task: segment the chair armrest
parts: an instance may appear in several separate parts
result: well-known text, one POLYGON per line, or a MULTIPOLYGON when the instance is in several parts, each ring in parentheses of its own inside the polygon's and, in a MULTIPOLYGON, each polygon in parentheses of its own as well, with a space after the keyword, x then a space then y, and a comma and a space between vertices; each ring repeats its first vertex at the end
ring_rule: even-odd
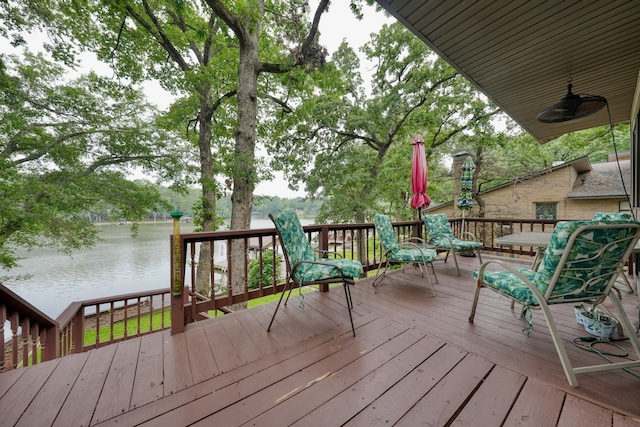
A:
POLYGON ((314 249, 314 251, 321 255, 327 255, 332 254, 336 256, 336 257, 343 258, 343 256, 339 253, 335 251, 322 250, 318 249, 314 249))
POLYGON ((469 232, 463 232, 456 237, 461 240, 466 240, 478 242, 479 240, 473 233, 469 232), (468 235, 470 238, 465 239, 464 237, 468 235))
POLYGON ((401 243, 410 242, 408 243, 413 243, 417 242, 423 244, 427 242, 425 240, 421 238, 416 236, 414 236, 407 238, 408 239, 402 241, 401 243))
MULTIPOLYGON (((435 234, 433 235, 429 235, 429 239, 427 243, 430 244, 433 239, 444 236, 448 241, 449 239, 450 246, 453 247, 453 239, 447 234, 435 234)), ((438 245, 433 245, 436 246, 438 245)))

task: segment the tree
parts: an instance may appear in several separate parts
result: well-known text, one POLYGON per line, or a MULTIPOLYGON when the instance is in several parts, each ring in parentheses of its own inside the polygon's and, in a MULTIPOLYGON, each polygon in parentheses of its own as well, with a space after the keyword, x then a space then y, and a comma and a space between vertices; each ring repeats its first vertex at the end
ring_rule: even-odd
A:
POLYGON ((154 109, 145 102, 140 92, 92 74, 65 81, 65 69, 48 61, 41 55, 26 54, 22 63, 14 56, 0 56, 0 78, 4 89, 0 97, 0 243, 0 264, 4 269, 15 265, 16 257, 14 250, 16 246, 51 246, 66 252, 92 245, 98 236, 98 231, 91 223, 85 211, 101 212, 108 207, 118 217, 141 219, 163 201, 155 186, 136 184, 126 178, 130 167, 136 167, 144 171, 153 171, 166 180, 176 179, 181 173, 180 142, 168 133, 159 132, 153 125, 154 109))
POLYGON ((468 82, 398 22, 384 27, 362 49, 366 56, 377 63, 371 79, 371 88, 368 94, 362 85, 363 80, 358 71, 359 63, 356 54, 344 43, 335 55, 325 72, 333 77, 333 85, 319 85, 318 94, 301 101, 301 107, 296 109, 296 145, 281 141, 278 162, 290 165, 293 175, 302 178, 306 172, 303 165, 313 164, 307 189, 331 200, 325 209, 325 218, 345 221, 347 213, 352 220, 363 222, 373 210, 393 210, 396 216, 404 218, 408 213, 411 156, 410 143, 417 132, 423 135, 428 158, 432 158, 458 135, 471 133, 485 125, 499 110, 480 95, 468 82))

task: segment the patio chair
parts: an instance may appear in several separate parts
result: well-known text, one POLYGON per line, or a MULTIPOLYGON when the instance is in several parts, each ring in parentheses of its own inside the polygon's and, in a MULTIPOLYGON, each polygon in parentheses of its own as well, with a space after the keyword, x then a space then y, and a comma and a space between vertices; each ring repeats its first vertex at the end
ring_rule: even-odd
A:
POLYGON ((616 294, 612 289, 617 277, 640 235, 640 223, 629 221, 598 222, 593 221, 558 222, 551 236, 550 243, 536 272, 525 268, 517 269, 501 261, 493 260, 482 264, 477 274, 476 286, 469 321, 473 322, 481 288, 487 288, 524 305, 520 316, 527 320, 529 326, 522 330, 530 333, 533 325, 530 309, 540 309, 548 326, 554 344, 569 384, 574 387, 578 386, 576 374, 640 366, 640 342, 616 294), (626 329, 637 356, 637 360, 578 367, 572 367, 549 306, 553 304, 601 304, 608 296, 618 312, 618 320, 626 329), (492 264, 498 264, 503 270, 490 271, 486 268, 492 264))
POLYGON ((480 263, 482 263, 481 252, 483 248, 483 243, 476 240, 475 236, 469 232, 464 232, 459 237, 455 237, 446 214, 423 215, 423 221, 425 225, 427 238, 427 243, 434 246, 438 250, 446 252, 444 261, 446 262, 450 252, 452 253, 458 276, 460 276, 460 271, 456 255, 456 253, 464 252, 473 252, 477 254, 480 263), (468 239, 462 238, 467 236, 468 239))
POLYGON ((389 266, 393 264, 411 264, 415 267, 420 267, 422 278, 426 272, 434 297, 436 293, 431 279, 427 267, 430 264, 437 284, 437 277, 432 263, 436 259, 437 255, 435 250, 427 247, 421 239, 413 237, 416 241, 406 241, 401 243, 398 239, 388 215, 376 214, 374 217, 374 222, 377 232, 380 237, 382 248, 384 252, 380 260, 375 279, 372 284, 374 288, 381 285, 378 282, 385 274, 389 266), (379 273, 383 263, 385 264, 383 272, 379 273))
MULTIPOLYGON (((326 251, 314 251, 303 229, 297 216, 294 212, 284 212, 282 213, 269 215, 275 226, 283 251, 289 275, 267 330, 270 331, 272 325, 285 293, 290 290, 285 302, 285 306, 294 285, 300 288, 307 285, 320 284, 343 283, 348 311, 353 334, 355 338, 355 330, 351 310, 353 306, 349 286, 354 284, 355 279, 363 274, 363 267, 359 261, 340 258, 324 258, 319 255, 328 255, 326 251)), ((301 300, 300 309, 304 308, 304 304, 301 300)))

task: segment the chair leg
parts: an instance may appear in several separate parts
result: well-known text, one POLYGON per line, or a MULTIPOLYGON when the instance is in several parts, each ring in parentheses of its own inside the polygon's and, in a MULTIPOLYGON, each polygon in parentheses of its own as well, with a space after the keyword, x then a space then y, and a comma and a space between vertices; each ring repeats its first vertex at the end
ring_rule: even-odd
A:
POLYGON ((433 272, 434 277, 435 281, 436 284, 440 283, 439 282, 433 262, 430 262, 429 265, 430 265, 433 272))
POLYGON ((353 336, 354 337, 356 336, 355 331, 355 329, 352 314, 352 309, 353 305, 349 287, 350 284, 346 281, 344 283, 345 295, 347 303, 347 306, 351 324, 353 336))
POLYGON ((635 330, 624 310, 620 302, 620 300, 615 294, 610 292, 609 297, 613 303, 617 310, 619 315, 619 320, 623 325, 627 332, 630 341, 635 351, 638 361, 639 366, 640 364, 640 340, 635 332, 635 330))
POLYGON ((389 262, 387 258, 384 269, 382 273, 380 273, 380 269, 384 261, 382 259, 380 262, 376 273, 376 277, 375 277, 373 282, 372 285, 374 288, 380 285, 375 285, 378 280, 378 279, 384 276, 386 272, 389 265, 389 262))
POLYGON ((461 275, 458 263, 455 249, 453 249, 451 250, 455 265, 456 267, 458 277, 459 276, 461 275))
POLYGON ((575 369, 572 366, 565 348, 556 325, 546 301, 542 300, 540 303, 540 308, 545 318, 555 347, 559 357, 568 382, 573 387, 579 387, 575 369))
MULTIPOLYGON (((622 278, 622 281, 630 293, 634 293, 634 290, 627 277, 624 271, 623 271, 619 274, 618 279, 622 278)), ((621 281, 617 280, 616 283, 618 283, 621 281)))
POLYGON ((480 248, 476 250, 477 256, 478 256, 480 265, 482 265, 483 261, 482 260, 481 254, 481 250, 480 248))
POLYGON ((281 296, 278 301, 276 308, 272 316, 271 320, 267 329, 267 332, 271 331, 270 330, 278 310, 284 296, 287 290, 287 288, 290 288, 289 293, 290 295, 290 293, 293 288, 293 281, 289 280, 288 280, 281 294, 281 296))
POLYGON ((476 286, 473 299, 472 306, 469 318, 469 322, 473 323, 474 319, 479 296, 480 290, 482 286, 482 278, 479 277, 476 281, 476 286))

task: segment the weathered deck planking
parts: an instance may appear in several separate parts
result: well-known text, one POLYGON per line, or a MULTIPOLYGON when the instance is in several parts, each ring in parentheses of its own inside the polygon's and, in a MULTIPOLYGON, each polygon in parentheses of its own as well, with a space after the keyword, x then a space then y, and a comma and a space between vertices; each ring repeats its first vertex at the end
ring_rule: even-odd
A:
MULTIPOLYGON (((640 425, 640 380, 621 370, 579 375, 580 388, 568 386, 541 313, 534 313, 534 329, 529 338, 520 331, 526 324, 521 320, 519 306, 512 310, 508 300, 491 292, 482 291, 474 324, 468 322, 474 283, 468 270, 478 262, 472 258, 460 278, 448 264, 437 263, 439 283, 434 297, 426 279, 411 269, 389 273, 384 286, 374 291, 369 285, 372 279, 362 279, 352 289, 356 338, 352 337, 343 289, 336 287, 327 293, 312 292, 304 295, 305 309, 299 310, 300 297, 294 290, 286 307, 281 306, 270 333, 265 332, 276 304, 272 304, 188 325, 185 333, 173 336, 166 330, 32 367, 0 374, 0 425, 99 425, 110 426, 151 425, 346 425, 350 426, 431 424, 436 425, 593 425, 620 426, 640 425)), ((574 337, 586 334, 576 322, 571 306, 552 308, 574 366, 601 361, 600 356, 581 350, 569 343, 574 337)), ((622 292, 624 305, 634 314, 637 296, 622 292)), ((627 350, 630 343, 619 341, 627 350)))
POLYGON ((163 349, 164 334, 169 332, 164 332, 145 335, 141 337, 140 350, 138 357, 133 390, 129 409, 133 409, 156 400, 163 396, 163 349))

